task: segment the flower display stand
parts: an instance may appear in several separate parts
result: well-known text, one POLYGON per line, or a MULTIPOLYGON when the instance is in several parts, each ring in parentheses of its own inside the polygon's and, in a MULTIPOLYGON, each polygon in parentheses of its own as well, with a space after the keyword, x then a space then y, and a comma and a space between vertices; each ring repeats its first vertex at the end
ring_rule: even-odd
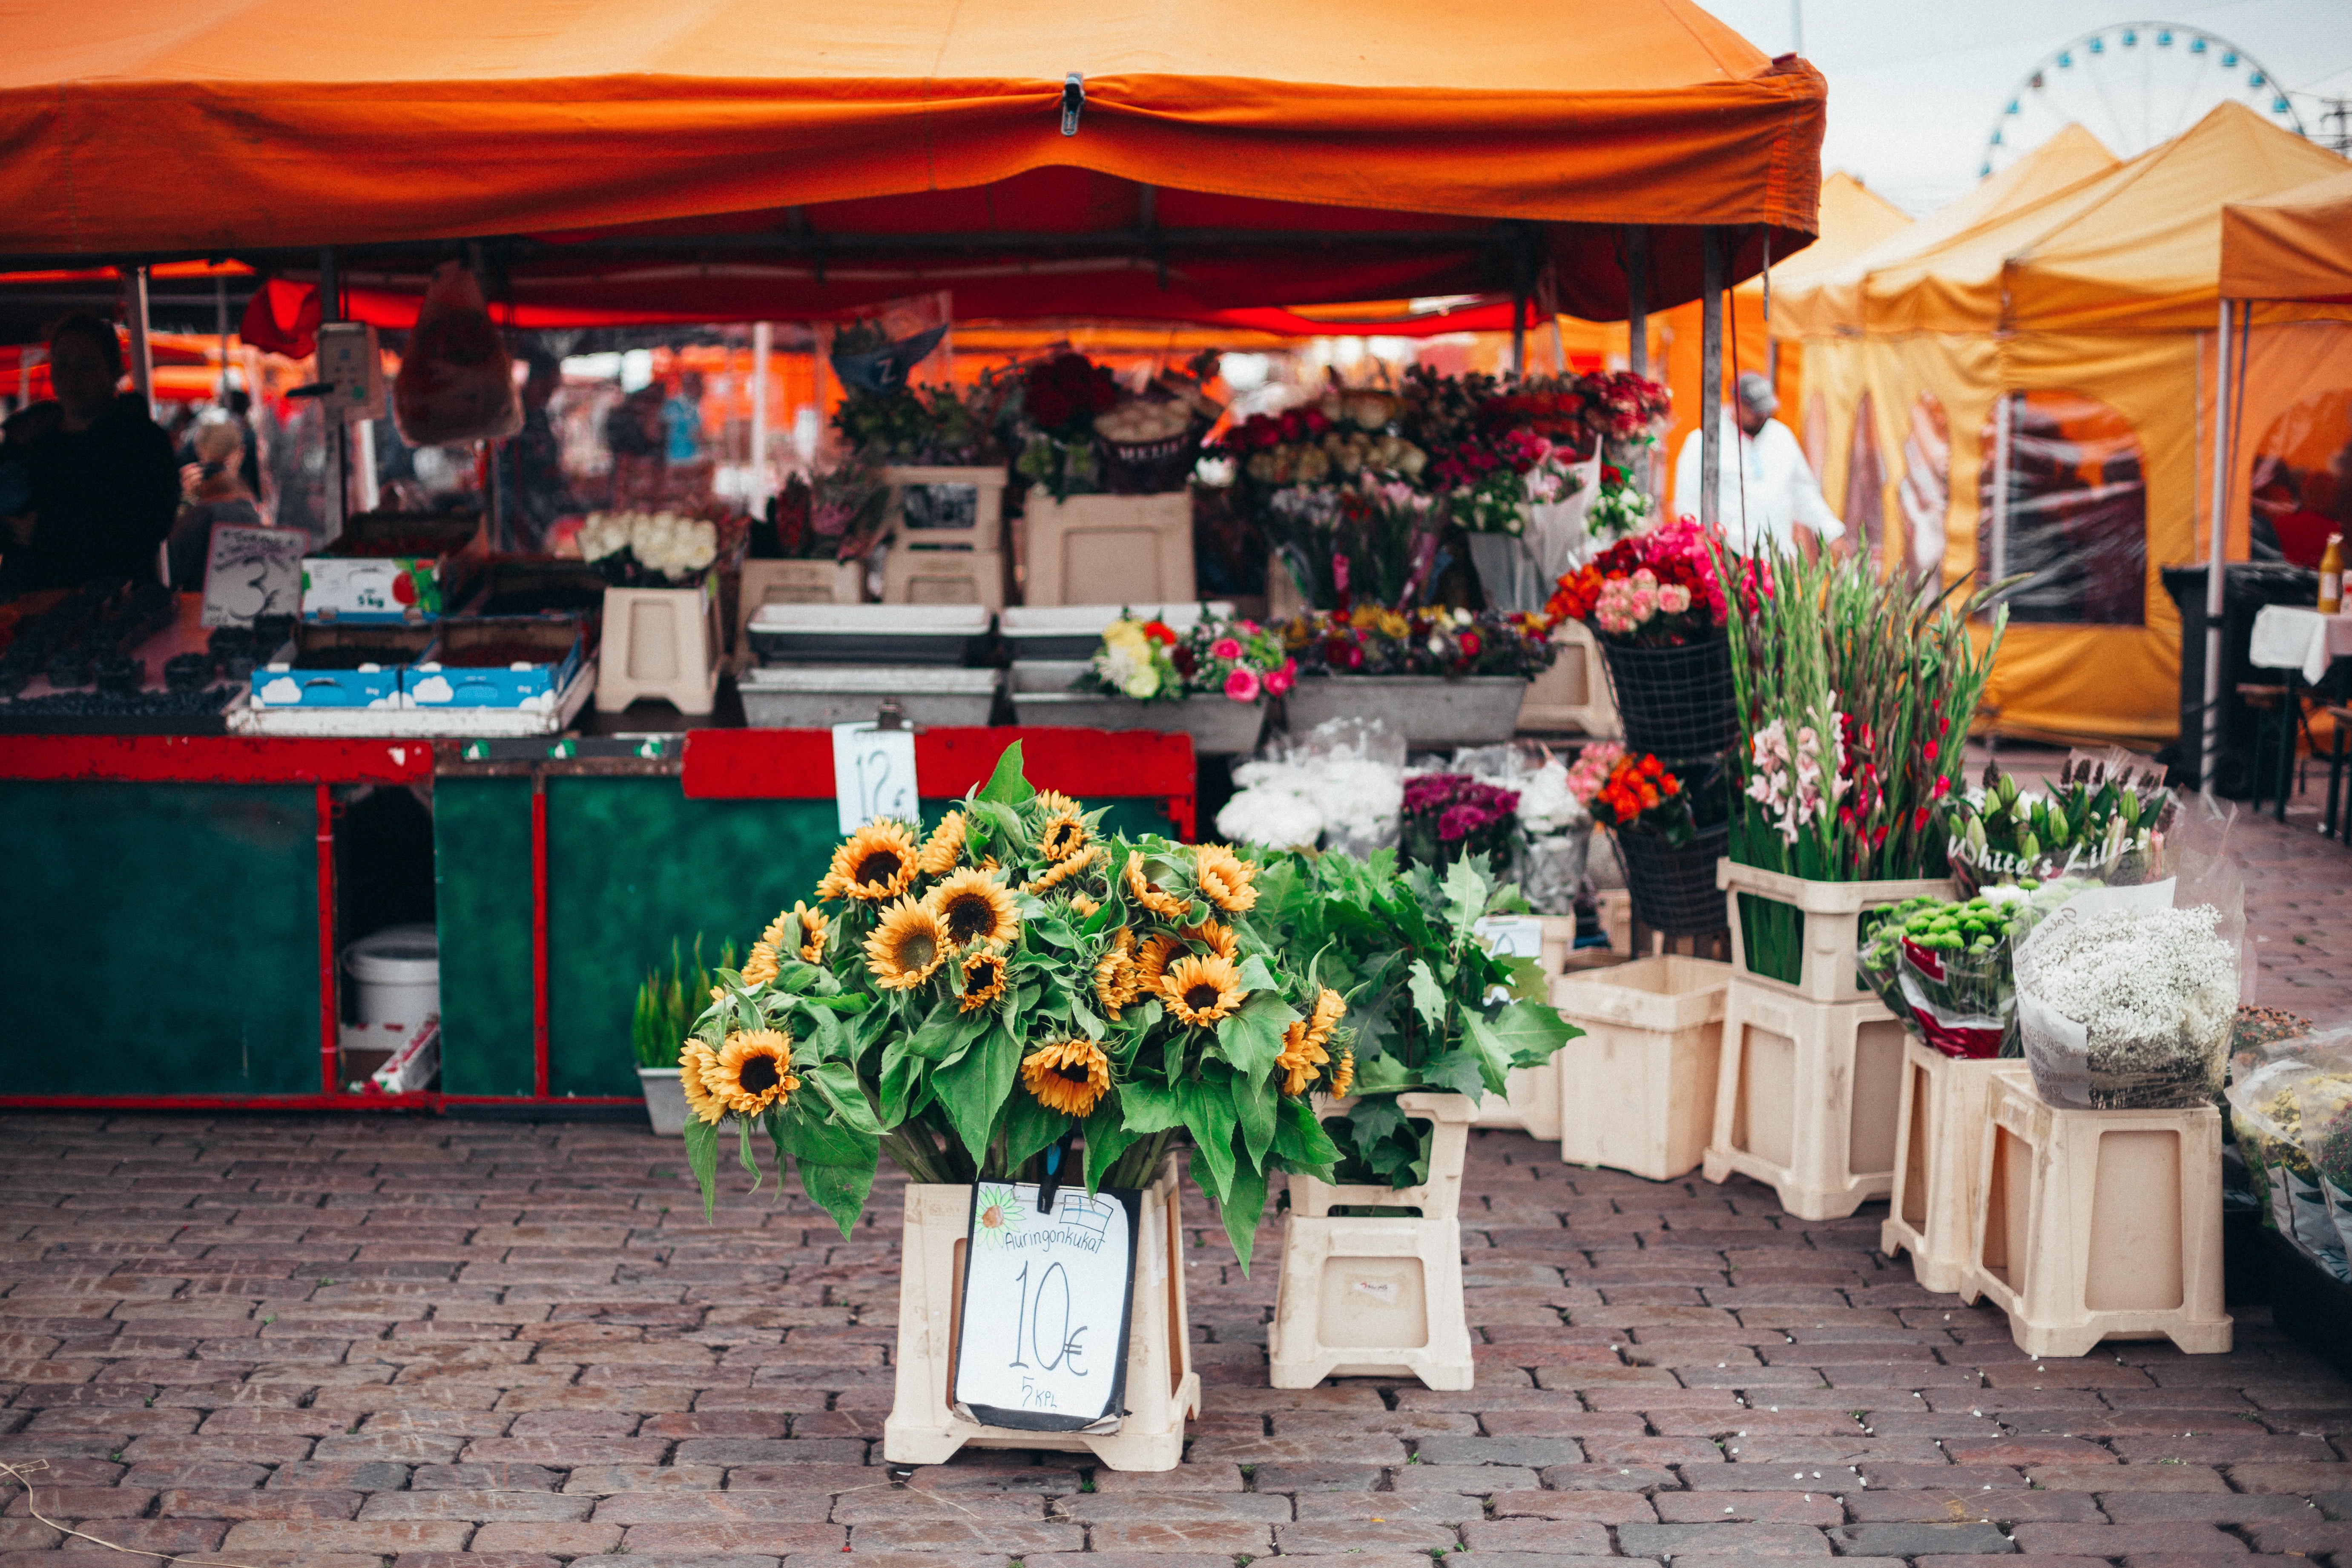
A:
POLYGON ((918 605, 972 604, 1001 611, 1005 600, 1005 559, 1003 552, 910 547, 901 538, 889 543, 885 559, 883 600, 887 603, 918 605))
POLYGON ((1889 1194, 1893 1182, 1906 1030, 1874 997, 1835 1003, 1809 1001, 1734 972, 1727 984, 1712 1137, 1703 1161, 1706 1178, 1720 1184, 1736 1172, 1774 1186, 1783 1206, 1799 1219, 1825 1220, 1849 1216, 1864 1202, 1889 1194))
POLYGON ((1563 1162, 1618 1168, 1656 1182, 1676 1179, 1700 1164, 1713 1128, 1726 995, 1732 967, 1725 963, 1665 954, 1552 981, 1551 1000, 1566 1018, 1585 1031, 1554 1058, 1561 1091, 1558 1117, 1563 1162))
POLYGON ((1738 731, 1727 639, 1719 633, 1698 642, 1667 647, 1648 647, 1601 642, 1612 698, 1629 750, 1677 761, 1717 755, 1738 742, 1738 731))
POLYGON ((723 646, 717 597, 707 585, 682 589, 606 587, 604 597, 602 646, 594 706, 600 711, 619 711, 643 697, 667 700, 684 715, 709 714, 715 706, 718 669, 723 646))
POLYGON ((1434 1390, 1468 1390, 1474 1371, 1464 1297, 1458 1206, 1473 1105, 1465 1096, 1409 1092, 1397 1100, 1405 1115, 1434 1124, 1428 1180, 1417 1187, 1334 1186, 1292 1173, 1275 1321, 1270 1331, 1270 1377, 1276 1388, 1307 1388, 1334 1375, 1412 1376, 1434 1390), (1418 1216, 1348 1216, 1329 1213, 1336 1206, 1418 1209, 1418 1216))
POLYGON ((1528 683, 1517 724, 1520 731, 1574 731, 1596 738, 1612 738, 1619 734, 1620 725, 1597 637, 1581 622, 1563 622, 1552 635, 1557 652, 1554 664, 1528 683))
POLYGON ((1192 497, 1189 489, 1165 494, 1073 496, 1058 502, 1040 490, 1032 493, 1025 510, 1024 603, 1034 606, 1091 601, 1104 584, 1116 584, 1126 603, 1181 605, 1195 599, 1192 497))
POLYGON ((1717 865, 1717 885, 1725 890, 1733 960, 1743 978, 1760 986, 1817 1002, 1848 1002, 1874 994, 1860 982, 1856 968, 1860 919, 1865 912, 1918 896, 1950 898, 1955 886, 1949 879, 1830 881, 1814 880, 1751 867, 1726 858, 1717 865), (1769 973, 1759 968, 1751 923, 1748 898, 1793 908, 1801 923, 1799 971, 1794 974, 1769 973))
POLYGON ((1527 683, 1517 676, 1447 678, 1440 676, 1388 675, 1316 677, 1300 679, 1285 698, 1288 732, 1302 736, 1325 721, 1345 716, 1376 720, 1416 747, 1498 743, 1513 737, 1527 683))
POLYGON ((883 474, 890 490, 883 598, 891 604, 978 604, 995 610, 1003 608, 1006 579, 1002 503, 1007 477, 1001 468, 936 466, 886 467, 883 474))
POLYGON ((1906 1039, 1899 1103, 1895 1172, 1888 1216, 1881 1225, 1880 1250, 1891 1258, 1899 1251, 1910 1254, 1916 1279, 1924 1289, 1943 1293, 1960 1292, 1969 1273, 1969 1226, 1975 1205, 1979 1146, 1989 1112, 1990 1086, 1996 1078, 2025 1076, 2025 1065, 2015 1059, 1954 1059, 1914 1038, 1906 1039))
POLYGON ((1026 726, 1071 727, 1188 732, 1192 738, 1196 753, 1202 755, 1245 755, 1255 750, 1265 724, 1265 702, 1237 702, 1216 693, 1197 693, 1173 701, 1143 701, 1110 693, 1073 689, 1071 685, 1088 667, 1080 661, 1015 662, 1011 668, 1009 693, 1016 723, 1026 726))
POLYGON ((949 1386, 960 1333, 964 1256, 972 1190, 965 1184, 908 1184, 893 1407, 884 1425, 884 1457, 894 1464, 940 1464, 965 1447, 1086 1452, 1116 1471, 1155 1471, 1173 1468, 1181 1461, 1186 1421, 1202 1409, 1201 1382, 1191 1363, 1178 1168, 1173 1155, 1163 1160, 1143 1195, 1125 1383, 1126 1414, 1117 1432, 1098 1435, 1003 1428, 970 1422, 954 1415, 949 1386))
MULTIPOLYGON (((1559 1138, 1561 1114, 1559 1058, 1536 1067, 1512 1068, 1507 1073, 1505 1096, 1486 1095, 1475 1107, 1472 1124, 1482 1127, 1524 1130, 1539 1140, 1549 1141, 1559 1138)), ((1573 916, 1540 916, 1541 936, 1538 961, 1547 987, 1562 973, 1575 938, 1576 921, 1573 916)))
POLYGON ((2046 1106, 2022 1074, 1996 1076, 1989 1088, 1989 1113, 1978 1152, 1978 1180, 1965 1300, 1980 1294, 2008 1314, 2015 1344, 2034 1356, 2079 1356, 2105 1338, 2169 1339, 2185 1353, 2221 1353, 2232 1348, 2233 1325, 2223 1306, 2220 1113, 2210 1105, 2178 1110, 2066 1110, 2046 1106))
POLYGON ((750 622, 759 610, 770 605, 856 604, 863 601, 864 563, 820 559, 752 559, 743 562, 736 617, 737 634, 733 652, 737 668, 749 667, 753 658, 749 639, 750 622))
POLYGON ((687 1111, 679 1068, 641 1068, 637 1069, 652 1131, 656 1136, 677 1137, 682 1136, 687 1111))

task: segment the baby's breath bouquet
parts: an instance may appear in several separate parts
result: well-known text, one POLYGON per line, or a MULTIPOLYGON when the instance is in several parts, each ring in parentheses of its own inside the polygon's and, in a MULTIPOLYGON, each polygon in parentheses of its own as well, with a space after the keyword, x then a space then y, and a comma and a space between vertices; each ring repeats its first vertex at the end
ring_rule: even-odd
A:
POLYGON ((1190 1141, 1194 1178, 1218 1202, 1244 1265, 1273 1171, 1328 1173, 1339 1153, 1307 1107, 1309 1092, 1346 1093, 1354 1067, 1339 993, 1307 984, 1285 964, 1282 931, 1261 917, 1262 869, 1227 847, 1104 834, 1101 812, 1025 783, 1016 742, 989 782, 925 833, 915 824, 877 819, 841 843, 814 898, 776 917, 739 972, 724 971, 682 1061, 690 1105, 689 1148, 708 1201, 714 1186, 719 1124, 728 1116, 766 1124, 778 1151, 799 1161, 805 1187, 846 1229, 863 1203, 880 1153, 924 1184, 1040 1179, 1051 1147, 1082 1148, 1085 1185, 1143 1186, 1180 1133, 1190 1141))

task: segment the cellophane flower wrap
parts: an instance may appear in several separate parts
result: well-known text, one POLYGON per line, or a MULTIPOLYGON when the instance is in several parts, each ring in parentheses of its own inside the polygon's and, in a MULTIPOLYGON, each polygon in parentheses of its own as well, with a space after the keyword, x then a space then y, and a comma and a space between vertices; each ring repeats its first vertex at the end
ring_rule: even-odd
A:
POLYGON ((1586 622, 1600 636, 1622 645, 1656 647, 1680 646, 1711 637, 1727 623, 1727 606, 1710 542, 1696 523, 1685 521, 1622 541, 1559 581, 1545 612, 1554 626, 1570 619, 1586 622))
POLYGON ((1216 1200, 1244 1265, 1274 1172, 1328 1173, 1339 1154, 1307 1106, 1309 1092, 1343 1090, 1353 1063, 1343 998, 1317 984, 1276 918, 1297 871, 1285 862, 1268 868, 1225 847, 1106 833, 1101 812, 1024 782, 1016 742, 989 782, 930 827, 877 819, 843 842, 813 897, 777 916, 739 972, 721 972, 718 997, 687 1046, 689 1155, 709 1201, 720 1121, 735 1116, 749 1162, 751 1123, 759 1122, 845 1231, 859 1211, 882 1152, 919 1183, 1038 1179, 1049 1145, 1081 1139, 1086 1186, 1142 1186, 1178 1136, 1190 1140, 1193 1179, 1216 1200), (728 1089, 726 1054, 772 1046, 761 1034, 784 1036, 788 1054, 752 1070, 768 1100, 728 1089), (772 1074, 798 1081, 772 1094, 772 1074))
POLYGON ((2139 760, 2117 749, 2102 756, 2071 753, 2055 785, 2036 791, 1989 763, 1979 789, 1951 792, 1942 803, 1953 873, 1966 889, 2083 876, 2106 885, 2129 885, 2162 879, 2171 864, 2166 843, 2178 811, 2158 767, 2141 768, 2139 760))
POLYGON ((1475 1099, 1506 1092, 1509 1069, 1540 1065, 1580 1033, 1549 1005, 1547 981, 1537 960, 1497 958, 1475 929, 1482 917, 1525 911, 1516 888, 1495 880, 1475 855, 1457 859, 1441 874, 1423 865, 1399 871, 1395 855, 1382 848, 1361 859, 1343 854, 1289 857, 1287 876, 1270 867, 1261 914, 1286 931, 1293 952, 1306 956, 1309 984, 1334 989, 1345 1001, 1355 1035, 1350 1084, 1357 1099, 1330 1125, 1344 1145, 1340 1181, 1401 1187, 1427 1180, 1431 1138, 1427 1125, 1415 1126, 1395 1102, 1398 1094, 1417 1089, 1458 1093, 1475 1099))
POLYGON ((1558 653, 1544 616, 1436 606, 1399 610, 1366 605, 1343 614, 1313 611, 1286 624, 1282 635, 1302 674, 1341 676, 1365 675, 1517 676, 1527 679, 1550 667, 1558 653))

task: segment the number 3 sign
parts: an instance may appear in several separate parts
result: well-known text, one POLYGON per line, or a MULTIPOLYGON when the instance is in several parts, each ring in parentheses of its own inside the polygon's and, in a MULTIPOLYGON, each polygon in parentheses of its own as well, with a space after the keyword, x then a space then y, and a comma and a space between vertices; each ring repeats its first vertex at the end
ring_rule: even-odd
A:
POLYGON ((1037 1214, 1037 1184, 981 1182, 973 1189, 951 1399, 959 1415, 987 1426, 1044 1431, 1115 1432, 1121 1417, 1140 1204, 1136 1191, 1106 1189, 1090 1197, 1079 1185, 1060 1188, 1050 1217, 1037 1214))

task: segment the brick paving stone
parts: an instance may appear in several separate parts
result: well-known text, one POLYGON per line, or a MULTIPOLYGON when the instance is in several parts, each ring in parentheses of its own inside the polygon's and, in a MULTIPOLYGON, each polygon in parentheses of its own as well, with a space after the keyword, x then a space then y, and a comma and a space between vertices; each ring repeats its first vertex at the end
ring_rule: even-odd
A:
POLYGON ((1913 1557, 2016 1552, 2018 1545, 1994 1523, 1944 1523, 1885 1522, 1845 1525, 1828 1531, 1830 1540, 1841 1556, 1913 1557))

